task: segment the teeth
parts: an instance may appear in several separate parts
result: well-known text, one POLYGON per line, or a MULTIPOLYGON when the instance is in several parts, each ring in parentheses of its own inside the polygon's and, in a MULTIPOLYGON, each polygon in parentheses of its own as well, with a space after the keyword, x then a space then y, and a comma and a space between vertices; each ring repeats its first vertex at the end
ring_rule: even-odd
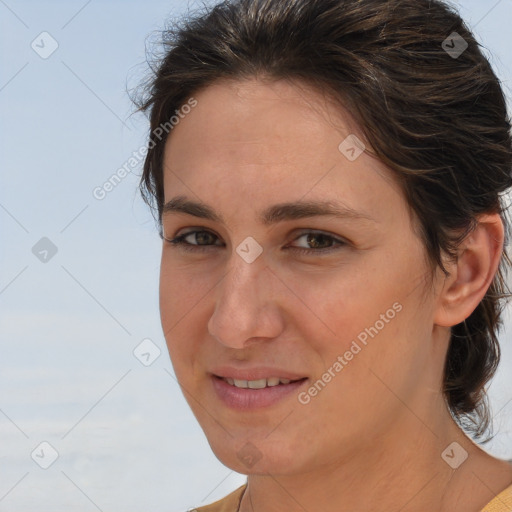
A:
POLYGON ((262 389, 266 387, 273 387, 279 384, 288 384, 292 381, 290 379, 274 377, 266 379, 253 380, 251 381, 228 378, 223 379, 229 384, 239 388, 252 389, 262 389))
POLYGON ((261 380, 249 381, 247 383, 248 387, 252 389, 261 389, 265 387, 266 387, 267 383, 266 379, 259 379, 261 380))

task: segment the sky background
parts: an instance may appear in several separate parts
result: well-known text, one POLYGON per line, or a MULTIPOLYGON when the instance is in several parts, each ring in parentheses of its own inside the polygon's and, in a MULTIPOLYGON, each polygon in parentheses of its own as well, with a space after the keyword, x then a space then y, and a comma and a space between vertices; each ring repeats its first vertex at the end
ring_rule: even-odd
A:
MULTIPOLYGON (((132 512, 143 510, 177 512, 217 500, 243 483, 246 477, 229 470, 216 459, 176 383, 161 329, 158 307, 158 277, 161 244, 151 214, 137 194, 139 166, 101 200, 92 195, 146 142, 148 124, 142 115, 132 115, 133 108, 125 89, 135 86, 146 74, 145 45, 156 38, 166 19, 177 16, 201 4, 176 1, 56 1, 0 0, 0 107, 1 111, 0 264, 0 511, 132 512), (142 340, 150 349, 152 363, 146 367, 133 353, 142 340), (51 463, 54 448, 58 457, 46 470, 39 466, 51 463), (47 59, 40 56, 57 46, 47 59)), ((511 103, 512 55, 512 0, 462 0, 454 2, 483 45, 511 103)), ((512 322, 509 306, 502 336, 503 362, 490 390, 496 437, 485 449, 498 457, 512 459, 512 322)))

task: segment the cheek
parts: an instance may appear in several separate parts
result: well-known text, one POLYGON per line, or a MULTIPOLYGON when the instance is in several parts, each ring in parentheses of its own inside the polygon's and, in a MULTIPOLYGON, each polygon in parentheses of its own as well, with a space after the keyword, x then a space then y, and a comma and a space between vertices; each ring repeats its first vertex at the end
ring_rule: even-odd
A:
POLYGON ((178 323, 183 317, 182 322, 187 323, 188 315, 194 315, 194 309, 215 285, 216 280, 212 272, 198 271, 197 264, 185 265, 179 262, 179 258, 172 253, 175 249, 164 248, 162 255, 160 270, 159 291, 160 312, 162 321, 171 326, 178 323))
POLYGON ((344 300, 337 303, 345 309, 332 308, 330 316, 336 322, 334 328, 338 336, 333 345, 324 344, 321 348, 323 355, 324 368, 337 375, 324 397, 326 402, 342 404, 349 414, 360 415, 361 405, 365 404, 364 410, 383 417, 400 405, 395 394, 405 399, 413 393, 424 370, 425 362, 429 360, 429 347, 431 304, 422 300, 421 287, 414 283, 395 280, 389 273, 385 280, 368 288, 353 288, 351 297, 344 296, 344 300))
POLYGON ((300 326, 300 331, 311 349, 318 354, 321 365, 316 368, 320 373, 330 370, 337 375, 344 373, 349 381, 354 383, 364 376, 368 367, 382 368, 387 373, 415 356, 414 345, 421 342, 418 330, 426 332, 428 311, 420 306, 421 279, 404 279, 406 275, 412 276, 415 271, 420 277, 424 275, 422 270, 409 261, 408 265, 395 254, 385 254, 381 252, 378 258, 361 259, 355 266, 340 269, 328 275, 311 275, 299 280, 295 278, 293 290, 303 303, 295 309, 295 318, 300 326), (424 326, 418 325, 418 316, 425 312, 424 326), (339 355, 343 360, 340 364, 339 355))
POLYGON ((159 288, 159 299, 161 323, 172 364, 180 381, 182 377, 186 379, 190 372, 184 372, 180 369, 193 365, 194 355, 197 351, 196 343, 205 336, 202 333, 206 323, 199 320, 198 316, 203 305, 201 300, 211 287, 208 283, 193 278, 192 274, 185 272, 163 257, 161 265, 159 288))
POLYGON ((323 363, 327 365, 326 357, 330 354, 331 358, 348 350, 352 340, 368 326, 378 320, 380 314, 393 305, 384 293, 376 293, 374 273, 360 264, 359 268, 348 266, 331 269, 327 272, 303 273, 299 276, 295 274, 283 275, 283 281, 289 285, 294 294, 288 292, 286 309, 293 312, 293 320, 299 327, 301 334, 311 348, 322 355, 323 363))

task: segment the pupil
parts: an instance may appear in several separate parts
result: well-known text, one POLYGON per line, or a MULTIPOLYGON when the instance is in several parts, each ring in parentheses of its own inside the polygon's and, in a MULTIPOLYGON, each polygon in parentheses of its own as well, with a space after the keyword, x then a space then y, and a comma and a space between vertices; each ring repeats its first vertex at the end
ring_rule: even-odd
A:
POLYGON ((310 244, 314 247, 312 248, 318 248, 319 245, 323 245, 320 243, 320 244, 313 242, 316 240, 324 238, 325 240, 325 236, 322 234, 308 234, 307 240, 309 244, 310 244))

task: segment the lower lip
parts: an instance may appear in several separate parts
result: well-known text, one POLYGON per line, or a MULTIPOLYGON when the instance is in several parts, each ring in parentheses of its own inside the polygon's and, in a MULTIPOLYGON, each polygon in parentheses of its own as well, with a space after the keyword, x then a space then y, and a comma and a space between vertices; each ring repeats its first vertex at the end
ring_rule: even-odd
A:
POLYGON ((234 409, 243 410, 248 410, 270 406, 278 402, 293 393, 297 393, 298 389, 306 383, 307 379, 286 384, 279 384, 275 386, 267 387, 261 389, 239 388, 229 384, 219 377, 212 376, 213 384, 215 391, 224 404, 234 409))

